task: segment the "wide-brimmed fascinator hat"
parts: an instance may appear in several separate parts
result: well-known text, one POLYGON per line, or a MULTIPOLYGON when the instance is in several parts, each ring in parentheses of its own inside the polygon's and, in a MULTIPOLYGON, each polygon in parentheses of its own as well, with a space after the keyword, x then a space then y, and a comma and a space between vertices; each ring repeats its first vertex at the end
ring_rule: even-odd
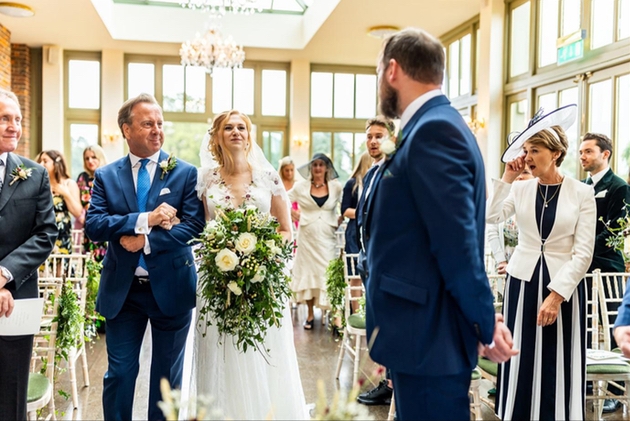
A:
MULTIPOLYGON (((508 138, 509 145, 503 154, 501 160, 505 163, 513 160, 522 155, 523 144, 534 135, 540 131, 549 129, 554 126, 560 126, 565 132, 574 124, 577 113, 577 104, 571 104, 559 108, 547 114, 543 115, 544 111, 541 107, 528 124, 527 128, 521 132, 514 135, 510 134, 511 140, 508 138)), ((558 138, 557 133, 553 130, 548 130, 554 137, 558 138)))
POLYGON ((322 160, 326 164, 328 175, 329 180, 338 178, 339 176, 335 169, 333 164, 329 157, 322 153, 316 153, 309 162, 299 167, 297 170, 300 174, 300 175, 306 179, 310 179, 310 168, 313 163, 317 160, 322 160))

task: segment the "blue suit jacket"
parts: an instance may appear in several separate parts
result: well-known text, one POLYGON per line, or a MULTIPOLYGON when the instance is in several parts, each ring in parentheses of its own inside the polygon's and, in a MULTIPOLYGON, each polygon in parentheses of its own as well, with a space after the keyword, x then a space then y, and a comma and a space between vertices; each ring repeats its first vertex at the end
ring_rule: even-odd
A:
POLYGON ((616 320, 613 327, 624 326, 630 326, 630 288, 626 288, 622 302, 619 308, 618 307, 618 312, 616 320))
POLYGON ((476 140, 458 112, 452 107, 444 95, 430 100, 420 108, 405 127, 396 153, 387 160, 376 174, 372 190, 366 202, 365 232, 369 274, 367 282, 367 336, 374 341, 370 350, 371 358, 392 370, 415 375, 453 375, 472 370, 476 363, 478 340, 487 345, 492 342, 494 323, 493 299, 484 267, 485 181, 483 161, 476 140))
MULTIPOLYGON (((164 202, 174 207, 181 222, 168 231, 154 225, 148 237, 151 253, 145 256, 152 292, 159 307, 165 315, 172 316, 183 313, 195 306, 196 283, 197 278, 194 260, 189 241, 198 237, 205 223, 203 206, 196 193, 197 172, 196 168, 178 159, 178 165, 161 179, 161 169, 157 167, 149 192, 146 208, 149 212, 164 202), (166 194, 163 189, 168 189, 166 194)), ((139 213, 129 156, 96 170, 91 202, 86 219, 85 232, 92 241, 109 241, 108 249, 104 261, 96 307, 97 311, 107 318, 113 318, 118 314, 128 294, 141 252, 130 253, 119 244, 122 235, 135 235, 135 226, 139 213)), ((169 156, 161 150, 159 162, 169 156)))

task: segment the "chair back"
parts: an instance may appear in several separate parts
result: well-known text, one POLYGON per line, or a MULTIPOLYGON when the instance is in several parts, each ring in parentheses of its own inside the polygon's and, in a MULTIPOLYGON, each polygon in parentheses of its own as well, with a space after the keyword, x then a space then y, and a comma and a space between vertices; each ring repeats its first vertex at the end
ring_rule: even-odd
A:
POLYGON ((599 297, 602 322, 604 349, 610 352, 611 348, 611 333, 618 313, 618 309, 622 302, 630 273, 618 272, 601 272, 598 277, 598 293, 599 297))
POLYGON ((349 318, 351 315, 351 302, 356 301, 358 302, 365 293, 364 287, 361 281, 361 278, 357 269, 357 265, 359 257, 359 253, 343 253, 342 257, 344 264, 344 277, 346 282, 345 293, 345 304, 344 302, 346 325, 352 334, 352 328, 349 323, 349 318), (360 294, 352 293, 356 291, 360 291, 360 294), (359 282, 353 282, 351 281, 358 281, 359 282))
POLYGON ((345 231, 347 226, 347 222, 343 222, 337 229, 335 233, 336 237, 336 249, 340 254, 345 248, 345 231))
POLYGON ((84 230, 82 229, 72 229, 71 231, 72 243, 72 247, 73 253, 80 254, 84 254, 85 250, 83 246, 84 236, 84 230))
POLYGON ((488 278, 491 290, 494 298, 493 301, 494 308, 496 312, 502 312, 503 302, 503 294, 505 286, 506 275, 502 274, 501 275, 494 273, 496 274, 489 274, 488 278))
POLYGON ((584 280, 586 287, 586 336, 587 340, 586 347, 588 349, 598 350, 600 341, 599 334, 599 296, 598 287, 600 276, 600 270, 596 269, 591 273, 586 273, 584 280))
POLYGON ((31 361, 31 372, 37 372, 45 368, 45 374, 52 384, 54 380, 54 361, 56 349, 57 323, 58 308, 59 304, 62 284, 55 279, 40 278, 38 282, 39 296, 44 299, 44 304, 42 318, 39 332, 34 335, 33 349, 31 361))

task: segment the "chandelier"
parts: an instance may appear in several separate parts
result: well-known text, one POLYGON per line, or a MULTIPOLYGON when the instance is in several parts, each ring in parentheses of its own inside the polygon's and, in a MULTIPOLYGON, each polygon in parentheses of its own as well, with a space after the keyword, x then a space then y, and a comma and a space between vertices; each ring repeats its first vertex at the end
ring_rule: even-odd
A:
POLYGON ((181 64, 188 66, 197 66, 204 67, 207 73, 212 76, 213 70, 219 68, 241 68, 245 58, 245 54, 242 45, 237 45, 229 35, 225 40, 219 30, 215 28, 210 28, 201 38, 198 33, 194 40, 190 40, 182 43, 180 50, 181 64))
POLYGON ((215 16, 224 16, 229 11, 234 13, 251 14, 262 11, 262 7, 260 5, 260 0, 180 0, 180 5, 183 7, 198 10, 208 11, 215 16))

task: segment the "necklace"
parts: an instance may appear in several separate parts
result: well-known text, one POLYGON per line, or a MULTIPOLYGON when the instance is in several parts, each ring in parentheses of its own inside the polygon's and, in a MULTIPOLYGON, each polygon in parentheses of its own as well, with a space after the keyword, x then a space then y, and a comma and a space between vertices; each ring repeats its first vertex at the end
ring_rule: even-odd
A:
POLYGON ((559 184, 558 187, 551 197, 547 200, 545 195, 543 194, 540 183, 538 183, 538 189, 540 194, 542 198, 544 203, 544 207, 547 208, 549 203, 553 200, 558 193, 561 187, 562 183, 559 184))
POLYGON ((325 183, 319 184, 314 183, 316 182, 312 182, 312 185, 316 188, 320 188, 325 186, 325 183))

